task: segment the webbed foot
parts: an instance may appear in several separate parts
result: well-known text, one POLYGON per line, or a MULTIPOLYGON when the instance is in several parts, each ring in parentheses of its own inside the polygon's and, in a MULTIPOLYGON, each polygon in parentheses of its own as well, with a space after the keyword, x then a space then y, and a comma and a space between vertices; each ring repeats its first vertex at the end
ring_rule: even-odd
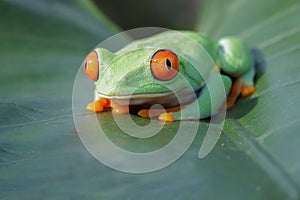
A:
POLYGON ((252 85, 243 85, 241 90, 241 94, 244 98, 245 97, 252 95, 255 91, 256 90, 254 86, 252 85))
POLYGON ((138 115, 144 118, 154 118, 160 116, 162 113, 177 112, 182 108, 179 106, 174 107, 165 109, 153 108, 155 109, 143 109, 138 112, 138 115))
POLYGON ((94 112, 102 112, 105 108, 109 108, 110 106, 110 100, 105 98, 101 98, 101 99, 95 101, 88 104, 86 108, 88 110, 94 112))
POLYGON ((173 115, 170 113, 165 112, 165 113, 160 114, 158 118, 160 121, 165 122, 171 122, 175 121, 173 115))

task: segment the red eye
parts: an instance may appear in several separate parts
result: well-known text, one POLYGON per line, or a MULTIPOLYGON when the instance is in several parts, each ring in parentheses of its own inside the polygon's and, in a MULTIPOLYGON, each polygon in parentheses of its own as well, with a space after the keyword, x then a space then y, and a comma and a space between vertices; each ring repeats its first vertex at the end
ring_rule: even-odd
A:
POLYGON ((83 68, 85 73, 91 80, 96 81, 98 80, 98 74, 99 70, 98 57, 96 52, 94 51, 90 53, 89 53, 87 57, 85 58, 83 68))
POLYGON ((166 81, 170 80, 175 77, 178 71, 178 65, 179 67, 178 60, 176 54, 169 50, 160 50, 156 52, 155 52, 150 62, 150 66, 152 74, 155 78, 161 81, 166 81))

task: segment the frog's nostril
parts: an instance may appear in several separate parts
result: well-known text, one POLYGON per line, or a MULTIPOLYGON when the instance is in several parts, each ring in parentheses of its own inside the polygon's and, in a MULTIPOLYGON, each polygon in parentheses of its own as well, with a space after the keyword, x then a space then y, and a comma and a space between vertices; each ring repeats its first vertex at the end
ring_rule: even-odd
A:
POLYGON ((85 58, 83 66, 85 74, 92 80, 95 81, 99 80, 98 79, 99 68, 98 57, 97 53, 95 51, 91 51, 93 52, 89 53, 87 57, 85 58))

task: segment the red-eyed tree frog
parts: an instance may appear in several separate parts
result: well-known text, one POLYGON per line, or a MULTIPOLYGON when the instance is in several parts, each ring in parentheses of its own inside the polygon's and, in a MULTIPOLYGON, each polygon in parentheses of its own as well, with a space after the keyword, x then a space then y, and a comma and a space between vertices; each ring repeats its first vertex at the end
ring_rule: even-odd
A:
POLYGON ((95 101, 87 105, 87 109, 94 112, 101 112, 111 107, 114 113, 124 114, 127 113, 133 108, 139 108, 138 115, 145 118, 156 117, 160 120, 166 122, 181 120, 192 119, 196 120, 211 116, 218 112, 220 108, 226 105, 227 109, 233 107, 238 96, 248 96, 254 93, 255 89, 253 80, 255 75, 254 60, 252 54, 243 41, 235 37, 225 37, 216 41, 207 36, 191 31, 181 31, 179 35, 176 31, 168 31, 146 38, 137 40, 130 43, 115 53, 102 48, 96 48, 86 57, 83 63, 83 68, 85 73, 95 84, 95 101), (187 45, 187 40, 192 40, 203 48, 216 64, 203 70, 201 65, 196 62, 192 64, 187 59, 188 56, 192 57, 197 51, 191 45, 187 45), (224 85, 223 88, 216 87, 213 91, 217 94, 222 88, 226 95, 212 98, 207 87, 207 83, 203 78, 213 85, 216 78, 216 72, 221 72, 221 79, 224 85), (169 88, 175 88, 184 100, 179 104, 172 92, 169 88), (165 107, 165 109, 155 109, 150 113, 150 105, 159 104, 165 107), (187 81, 191 86, 192 90, 187 91, 183 89, 183 81, 187 81), (194 70, 198 68, 201 72, 201 75, 194 70), (195 112, 195 108, 200 108, 198 112, 195 112), (188 115, 182 115, 183 111, 188 115), (212 108, 212 104, 217 105, 212 108))

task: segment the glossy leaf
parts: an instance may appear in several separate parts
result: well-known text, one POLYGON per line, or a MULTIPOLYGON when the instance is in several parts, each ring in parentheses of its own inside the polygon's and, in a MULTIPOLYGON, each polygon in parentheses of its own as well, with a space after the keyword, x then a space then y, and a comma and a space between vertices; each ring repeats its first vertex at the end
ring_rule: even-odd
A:
MULTIPOLYGON (((207 127, 207 121, 201 121, 197 136, 188 151, 171 166, 155 172, 143 174, 130 174, 117 171, 107 167, 92 157, 82 144, 73 123, 71 105, 73 82, 80 64, 92 48, 102 40, 119 30, 89 1, 38 1, 30 0, 25 3, 20 1, 4 1, 0 3, 1 42, 0 49, 0 171, 0 199, 168 199, 299 199, 300 171, 299 145, 300 140, 298 132, 300 111, 297 105, 300 99, 299 92, 299 14, 300 6, 298 1, 259 1, 233 0, 227 1, 211 0, 203 1, 200 18, 197 30, 209 34, 216 38, 229 34, 237 35, 244 39, 250 47, 255 48, 259 70, 256 82, 257 92, 250 98, 240 98, 235 108, 228 113, 223 133, 216 146, 210 154, 203 159, 198 159, 198 152, 207 127)), ((105 124, 107 135, 116 145, 128 150, 138 152, 150 151, 161 147, 170 141, 176 132, 179 123, 168 124, 160 134, 148 139, 133 139, 117 128, 109 111, 98 115, 100 122, 105 124)), ((133 116, 135 123, 145 126, 149 121, 133 116)))

